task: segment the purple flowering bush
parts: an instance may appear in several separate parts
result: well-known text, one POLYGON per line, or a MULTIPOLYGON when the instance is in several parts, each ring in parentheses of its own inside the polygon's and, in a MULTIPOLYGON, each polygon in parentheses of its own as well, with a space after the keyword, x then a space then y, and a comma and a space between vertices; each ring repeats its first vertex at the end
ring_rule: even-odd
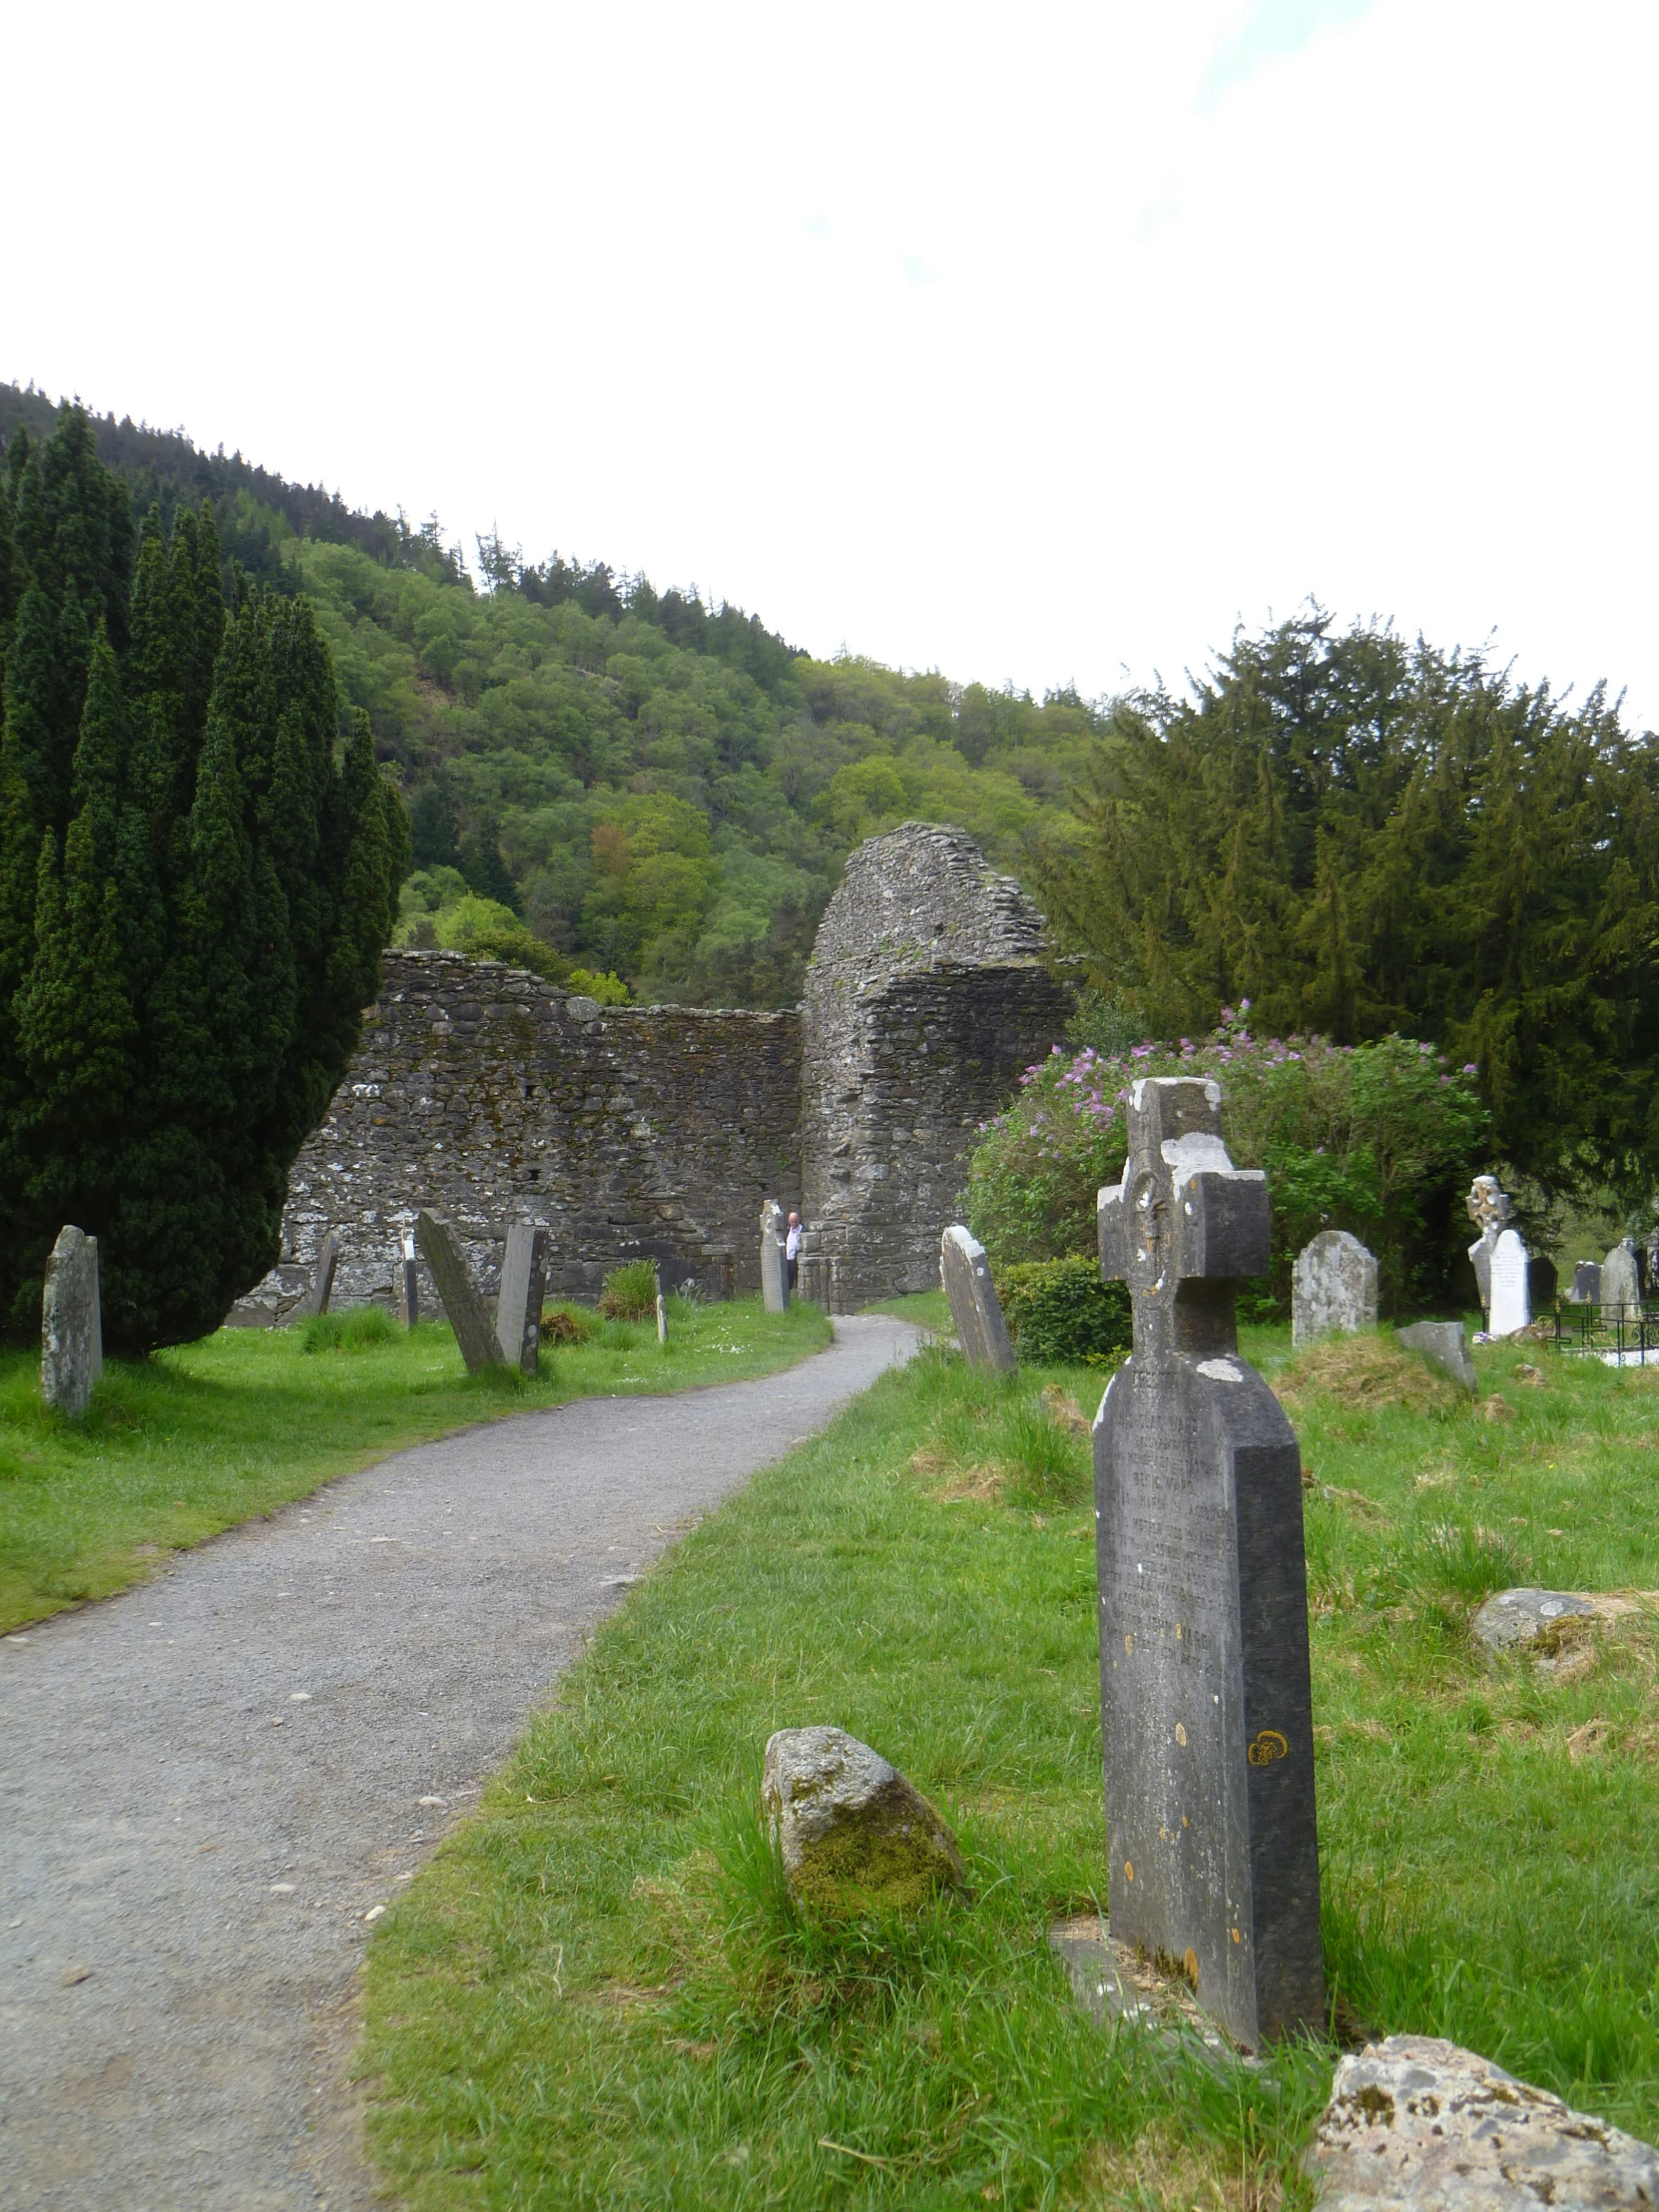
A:
POLYGON ((1290 1272, 1298 1250, 1322 1228, 1348 1228, 1378 1255, 1383 1308, 1392 1313, 1443 1294, 1449 1264, 1468 1234, 1459 1206, 1476 1164, 1487 1121, 1467 1068, 1457 1071, 1432 1046, 1397 1037, 1346 1048, 1316 1036, 1258 1039, 1250 1032, 1246 1000, 1204 1041, 1136 1045, 1113 1054, 1058 1046, 1022 1078, 1019 1094, 1006 1111, 985 1125, 970 1164, 969 1221, 999 1266, 1093 1252, 1097 1189, 1120 1178, 1126 1151, 1125 1106, 1132 1083, 1143 1075, 1212 1075, 1223 1085, 1225 1133, 1235 1164, 1267 1170, 1273 1222, 1272 1270, 1250 1303, 1260 1317, 1288 1308, 1290 1272))

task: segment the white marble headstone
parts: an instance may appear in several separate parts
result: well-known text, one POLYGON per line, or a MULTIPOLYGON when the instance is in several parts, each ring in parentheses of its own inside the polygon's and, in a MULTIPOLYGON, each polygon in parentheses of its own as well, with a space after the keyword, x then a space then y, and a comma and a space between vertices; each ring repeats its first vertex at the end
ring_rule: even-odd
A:
POLYGON ((1491 1251, 1488 1334, 1495 1338, 1507 1337, 1528 1326, 1531 1321, 1528 1286, 1528 1253, 1517 1231, 1505 1228, 1496 1239, 1491 1251))

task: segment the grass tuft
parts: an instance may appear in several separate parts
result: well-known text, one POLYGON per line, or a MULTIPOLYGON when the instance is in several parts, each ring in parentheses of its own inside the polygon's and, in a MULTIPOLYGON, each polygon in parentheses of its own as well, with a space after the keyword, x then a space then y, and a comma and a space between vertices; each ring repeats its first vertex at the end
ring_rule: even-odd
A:
POLYGON ((384 1308, 370 1305, 338 1312, 311 1316, 301 1326, 299 1333, 300 1350, 312 1356, 326 1351, 361 1352, 396 1343, 400 1334, 397 1324, 384 1308))

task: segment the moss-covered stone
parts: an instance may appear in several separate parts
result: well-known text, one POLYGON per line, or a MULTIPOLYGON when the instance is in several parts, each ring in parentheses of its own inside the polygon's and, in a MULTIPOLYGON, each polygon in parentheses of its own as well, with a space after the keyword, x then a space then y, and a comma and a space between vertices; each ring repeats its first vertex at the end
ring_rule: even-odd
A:
POLYGON ((966 1889, 966 1875, 955 1838, 924 1797, 880 1755, 836 1727, 822 1726, 779 1732, 768 1741, 763 1782, 763 1804, 777 1839, 789 1889, 801 1902, 837 1917, 920 1910, 940 1889, 966 1889))

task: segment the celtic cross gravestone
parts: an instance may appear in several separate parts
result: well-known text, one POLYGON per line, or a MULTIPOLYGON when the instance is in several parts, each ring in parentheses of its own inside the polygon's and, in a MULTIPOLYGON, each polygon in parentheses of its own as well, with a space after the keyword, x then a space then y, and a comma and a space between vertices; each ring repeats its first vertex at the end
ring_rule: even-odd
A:
POLYGON ((1234 1169, 1220 1136, 1220 1088, 1212 1081, 1160 1077, 1135 1084, 1128 1113, 1130 1148, 1121 1184, 1099 1194, 1101 1273, 1131 1288, 1134 1353, 1110 1383, 1094 1428, 1111 1935, 1186 1976, 1203 2007, 1243 2044, 1325 2023, 1300 1453, 1277 1398, 1237 1351, 1235 1286, 1269 1265, 1269 1207, 1263 1174, 1234 1169))

